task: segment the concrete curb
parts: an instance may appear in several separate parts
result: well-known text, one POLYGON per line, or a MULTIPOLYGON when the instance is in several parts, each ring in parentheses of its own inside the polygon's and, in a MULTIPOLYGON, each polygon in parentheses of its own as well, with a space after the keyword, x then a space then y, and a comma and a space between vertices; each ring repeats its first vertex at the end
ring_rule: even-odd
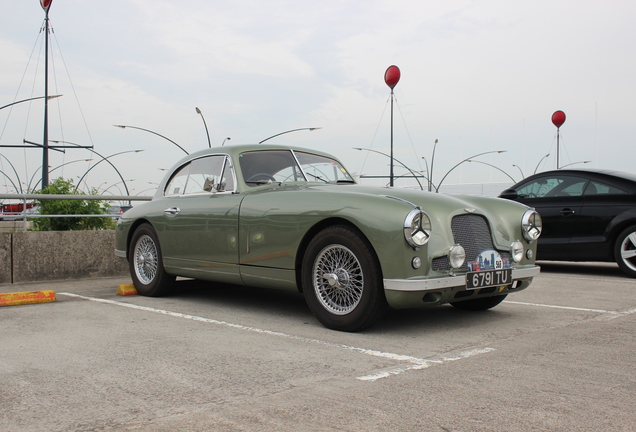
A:
POLYGON ((5 306, 10 306, 32 304, 43 303, 56 302, 56 296, 54 291, 48 290, 36 291, 22 292, 6 293, 0 294, 0 307, 5 306))

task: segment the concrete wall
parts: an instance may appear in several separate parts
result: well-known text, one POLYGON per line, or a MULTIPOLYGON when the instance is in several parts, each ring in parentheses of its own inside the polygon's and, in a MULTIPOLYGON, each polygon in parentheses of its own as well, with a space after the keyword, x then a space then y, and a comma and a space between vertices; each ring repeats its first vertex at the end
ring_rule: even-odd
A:
POLYGON ((128 275, 128 266, 125 261, 114 256, 114 230, 100 230, 98 231, 68 231, 0 233, 0 283, 16 283, 36 281, 128 275))

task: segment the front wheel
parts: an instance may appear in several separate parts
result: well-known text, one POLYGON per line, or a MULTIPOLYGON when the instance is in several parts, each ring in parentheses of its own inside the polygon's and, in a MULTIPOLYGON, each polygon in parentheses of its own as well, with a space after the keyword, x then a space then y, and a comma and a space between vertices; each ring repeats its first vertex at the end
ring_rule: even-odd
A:
POLYGON ((382 275, 379 263, 373 249, 359 233, 346 226, 334 226, 325 229, 317 234, 310 242, 303 259, 301 274, 303 290, 308 306, 319 321, 327 328, 344 331, 359 331, 372 325, 385 313, 388 307, 384 293, 382 275))
POLYGON ((636 224, 627 228, 620 233, 615 244, 614 253, 615 260, 623 272, 632 277, 636 277, 636 224))
POLYGON ((143 224, 136 229, 132 237, 131 242, 132 249, 129 253, 129 266, 133 283, 138 293, 142 295, 155 297, 167 294, 176 278, 166 273, 163 266, 161 251, 156 233, 152 226, 148 224, 143 224))
POLYGON ((480 298, 455 302, 451 303, 451 305, 457 308, 462 310, 477 311, 481 311, 490 309, 496 306, 502 302, 506 298, 507 294, 495 296, 480 298))

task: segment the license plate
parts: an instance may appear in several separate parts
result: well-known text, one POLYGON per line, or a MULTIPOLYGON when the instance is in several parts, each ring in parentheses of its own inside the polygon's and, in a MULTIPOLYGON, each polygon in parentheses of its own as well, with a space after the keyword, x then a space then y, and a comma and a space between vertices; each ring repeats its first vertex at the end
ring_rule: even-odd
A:
POLYGON ((512 271, 509 267, 505 269, 492 270, 473 272, 468 272, 466 281, 467 289, 475 289, 494 286, 507 285, 512 284, 512 271))

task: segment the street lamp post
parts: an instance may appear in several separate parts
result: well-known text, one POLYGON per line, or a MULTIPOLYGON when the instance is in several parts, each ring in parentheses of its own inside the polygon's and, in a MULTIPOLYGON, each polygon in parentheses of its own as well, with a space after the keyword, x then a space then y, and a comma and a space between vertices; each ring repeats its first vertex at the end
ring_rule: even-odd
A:
POLYGON ((521 174, 521 178, 524 179, 525 177, 525 176, 521 168, 517 165, 513 164, 512 166, 517 168, 520 172, 521 174))
POLYGON ((211 148, 211 143, 208 129, 207 124, 203 115, 201 111, 198 107, 195 107, 196 112, 200 115, 203 121, 205 127, 209 148, 211 148))
POLYGON ((223 146, 226 140, 231 140, 231 138, 229 137, 227 137, 223 140, 222 145, 223 146))
POLYGON ((503 153, 507 151, 503 151, 499 150, 501 151, 490 151, 477 154, 469 157, 461 161, 454 166, 449 170, 448 170, 439 183, 435 188, 436 193, 439 192, 439 189, 441 186, 446 177, 455 169, 462 164, 466 162, 468 162, 472 159, 483 155, 495 153, 503 153))
MULTIPOLYGON (((58 147, 64 148, 74 148, 74 147, 87 149, 98 156, 102 158, 98 163, 104 160, 115 170, 122 181, 124 180, 123 177, 119 171, 115 166, 108 158, 115 155, 113 155, 106 157, 97 152, 90 147, 82 146, 79 144, 74 143, 65 141, 53 140, 50 142, 57 143, 68 144, 71 146, 60 146, 58 147)), ((58 146, 52 146, 51 148, 53 149, 57 148, 58 146)), ((144 150, 137 150, 134 152, 139 152, 144 150)), ((128 189, 124 181, 124 183, 127 191, 128 189)), ((76 189, 76 191, 79 186, 79 181, 76 189)), ((89 170, 93 168, 91 167, 89 170)))
POLYGON ((313 127, 309 128, 301 128, 289 130, 273 135, 261 141, 257 144, 261 144, 266 141, 275 137, 285 134, 297 131, 305 130, 312 131, 319 129, 322 129, 322 127, 313 127))
POLYGON ((64 95, 54 95, 50 96, 39 96, 17 101, 11 103, 0 107, 0 110, 17 104, 34 100, 43 99, 47 98, 46 99, 48 100, 63 96, 64 95))
POLYGON ((539 166, 543 160, 544 159, 550 156, 550 154, 546 154, 540 159, 533 173, 534 174, 536 174, 539 167, 539 166))
POLYGON ((89 172, 99 164, 104 161, 107 161, 117 172, 125 187, 127 193, 129 196, 129 191, 125 181, 123 177, 119 171, 108 159, 115 156, 127 153, 135 153, 142 152, 145 150, 131 150, 127 151, 123 151, 104 157, 89 168, 82 176, 78 181, 75 191, 78 189, 82 181, 89 172))
POLYGON ((560 167, 559 169, 563 169, 563 168, 577 164, 584 164, 592 162, 588 160, 589 161, 580 161, 567 164, 560 167))
MULTIPOLYGON (((0 154, 10 165, 17 179, 18 183, 20 186, 20 193, 23 193, 23 190, 21 184, 20 178, 17 172, 17 171, 11 161, 5 156, 1 154, 0 154)), ((15 183, 14 186, 15 188, 15 183)), ((17 187, 16 190, 17 192, 17 187)))
MULTIPOLYGON (((49 174, 57 169, 69 164, 79 162, 88 162, 91 160, 89 159, 78 159, 80 160, 76 160, 64 163, 56 167, 49 170, 49 174)), ((32 191, 31 187, 31 184, 37 172, 42 167, 38 167, 34 172, 30 180, 29 181, 27 189, 32 191)), ((35 189, 41 181, 40 179, 34 186, 33 189, 35 189)))
POLYGON ((186 155, 190 154, 182 147, 174 141, 166 137, 165 136, 151 130, 138 127, 134 126, 124 125, 113 125, 113 126, 124 129, 127 128, 136 129, 148 132, 158 136, 170 142, 176 146, 183 151, 186 155))
POLYGON ((474 162, 486 165, 496 169, 506 175, 507 177, 511 179, 513 183, 516 183, 516 180, 504 170, 492 164, 486 162, 474 160, 469 160, 466 162, 474 162))
MULTIPOLYGON (((425 189, 423 187, 417 176, 416 172, 411 169, 406 165, 402 162, 388 154, 373 149, 363 148, 355 148, 353 149, 361 151, 364 150, 369 151, 383 155, 389 158, 398 163, 406 169, 411 173, 418 183, 422 191, 423 190, 425 189)), ((426 177, 423 177, 428 180, 430 180, 426 177)), ((391 182, 390 185, 392 186, 391 182)))

